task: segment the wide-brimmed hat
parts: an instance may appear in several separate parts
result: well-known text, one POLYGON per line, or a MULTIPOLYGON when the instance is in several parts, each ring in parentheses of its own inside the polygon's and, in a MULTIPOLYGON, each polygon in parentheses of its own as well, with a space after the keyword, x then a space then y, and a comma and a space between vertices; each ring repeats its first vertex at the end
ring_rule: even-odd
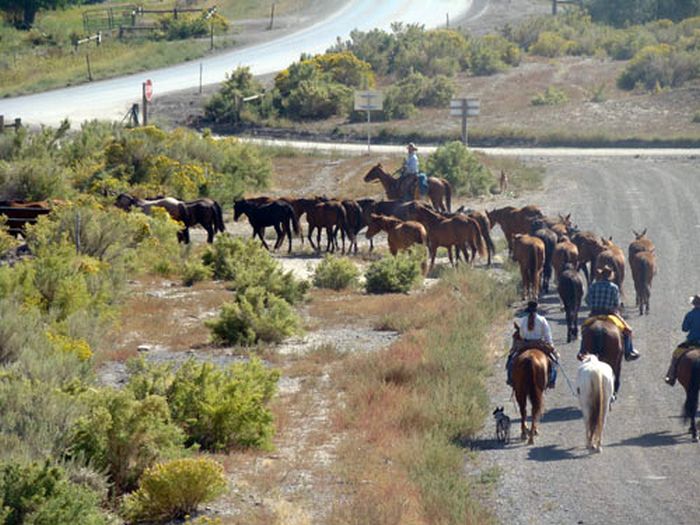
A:
POLYGON ((695 295, 691 297, 690 298, 689 302, 694 306, 700 306, 700 295, 695 295))
POLYGON ((614 270, 611 266, 607 265, 604 265, 604 266, 596 269, 596 274, 598 277, 605 278, 609 278, 614 274, 614 270))
POLYGON ((418 151, 418 149, 415 145, 415 144, 411 142, 407 145, 407 149, 410 150, 414 151, 418 151))

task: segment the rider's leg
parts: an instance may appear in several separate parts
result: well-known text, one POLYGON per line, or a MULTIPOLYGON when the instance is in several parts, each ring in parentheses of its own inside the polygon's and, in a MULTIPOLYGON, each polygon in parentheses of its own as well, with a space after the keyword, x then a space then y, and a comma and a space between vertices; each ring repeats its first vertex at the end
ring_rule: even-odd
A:
POLYGON ((632 343, 631 332, 627 331, 623 331, 623 342, 624 346, 625 360, 629 361, 638 359, 640 356, 639 352, 635 350, 632 343))
POLYGON ((556 361, 552 361, 551 363, 550 361, 549 374, 548 383, 547 387, 552 389, 555 388, 555 384, 556 384, 558 364, 556 361))
POLYGON ((507 385, 512 386, 512 361, 514 356, 514 352, 511 351, 508 356, 507 359, 506 365, 507 375, 507 385))

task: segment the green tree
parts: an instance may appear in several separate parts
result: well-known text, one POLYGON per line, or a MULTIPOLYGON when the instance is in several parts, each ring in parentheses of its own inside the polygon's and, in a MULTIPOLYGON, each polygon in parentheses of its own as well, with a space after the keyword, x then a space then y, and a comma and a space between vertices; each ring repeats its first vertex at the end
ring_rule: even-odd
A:
POLYGON ((41 9, 55 9, 62 8, 71 3, 78 3, 78 0, 0 0, 0 11, 4 11, 16 27, 21 28, 28 29, 33 26, 37 12, 41 9))

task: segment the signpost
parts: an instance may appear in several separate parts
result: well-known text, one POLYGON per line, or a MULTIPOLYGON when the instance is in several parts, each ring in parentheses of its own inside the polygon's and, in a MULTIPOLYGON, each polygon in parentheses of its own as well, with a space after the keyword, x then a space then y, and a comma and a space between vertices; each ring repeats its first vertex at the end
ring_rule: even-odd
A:
POLYGON ((152 99, 153 93, 153 88, 152 81, 149 79, 142 83, 142 118, 143 126, 146 126, 148 123, 148 112, 147 108, 152 99))
POLYGON ((450 116, 462 117, 462 141, 465 146, 468 144, 468 117, 475 117, 479 115, 480 111, 480 102, 478 99, 468 98, 458 98, 450 100, 450 116))
POLYGON ((370 127, 371 119, 370 117, 371 111, 381 111, 383 108, 383 93, 380 91, 368 91, 356 91, 354 98, 354 109, 357 111, 366 111, 367 115, 367 138, 368 154, 370 153, 371 137, 371 132, 370 127))

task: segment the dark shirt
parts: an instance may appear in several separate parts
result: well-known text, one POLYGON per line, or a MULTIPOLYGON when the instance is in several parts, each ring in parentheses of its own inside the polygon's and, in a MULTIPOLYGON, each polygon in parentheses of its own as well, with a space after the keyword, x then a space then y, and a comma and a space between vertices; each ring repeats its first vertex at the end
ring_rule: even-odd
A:
POLYGON ((590 287, 586 298, 586 302, 593 311, 603 311, 614 312, 620 307, 620 294, 618 286, 613 282, 604 280, 594 282, 590 287))
POLYGON ((687 341, 692 342, 700 342, 700 307, 695 307, 685 315, 682 325, 682 331, 688 332, 687 341))

